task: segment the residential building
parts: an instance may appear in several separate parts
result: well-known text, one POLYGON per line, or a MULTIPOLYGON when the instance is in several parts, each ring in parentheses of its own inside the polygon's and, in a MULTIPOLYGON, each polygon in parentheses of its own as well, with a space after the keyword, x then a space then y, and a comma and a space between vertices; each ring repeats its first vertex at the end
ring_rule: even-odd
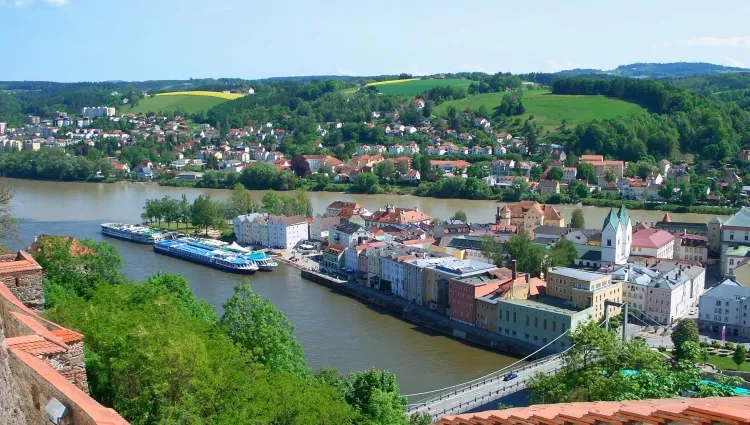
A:
POLYGON ((675 234, 674 251, 674 259, 693 261, 697 261, 705 264, 708 260, 708 240, 707 236, 704 236, 687 233, 675 234))
POLYGON ((576 179, 577 173, 577 168, 575 167, 564 167, 563 170, 563 176, 562 181, 566 183, 576 179))
POLYGON ((117 113, 114 107, 100 106, 102 107, 83 107, 81 112, 83 116, 90 117, 108 117, 113 116, 117 113))
POLYGON ((557 297, 547 296, 535 299, 511 300, 500 299, 497 303, 498 317, 498 333, 524 342, 537 347, 541 347, 555 341, 548 349, 552 351, 563 351, 571 346, 569 333, 580 325, 596 317, 596 312, 594 307, 579 309, 573 306, 571 302, 557 297))
POLYGON ((449 315, 452 320, 472 325, 476 324, 477 311, 476 308, 476 299, 494 292, 505 282, 493 274, 489 272, 458 279, 451 279, 449 282, 449 315))
POLYGON ((380 258, 381 284, 390 285, 391 292, 396 296, 407 299, 406 282, 406 269, 405 262, 413 260, 423 256, 424 250, 417 248, 413 248, 404 246, 392 245, 384 248, 379 252, 380 258))
POLYGON ((346 247, 333 243, 327 246, 323 251, 323 257, 321 267, 323 270, 332 271, 337 271, 345 267, 345 253, 346 247))
MULTIPOLYGON (((242 215, 234 218, 233 223, 233 230, 238 243, 246 245, 252 245, 260 243, 260 237, 253 237, 253 224, 256 219, 267 217, 267 214, 253 213, 254 214, 242 215)), ((267 239, 267 230, 266 232, 266 241, 267 239)))
POLYGON ((685 233, 703 236, 708 236, 709 231, 707 223, 679 222, 673 222, 668 212, 666 213, 662 220, 655 223, 652 227, 659 230, 663 230, 675 235, 685 233))
POLYGON ((733 269, 746 261, 750 256, 750 246, 730 246, 726 248, 723 257, 724 261, 722 271, 723 275, 734 275, 733 269))
POLYGON ((508 204, 502 207, 498 207, 496 218, 496 224, 508 226, 512 225, 524 230, 532 239, 534 236, 534 228, 545 225, 550 226, 565 227, 564 216, 551 205, 541 204, 535 201, 521 201, 514 204, 508 204))
POLYGON ((731 275, 728 277, 741 286, 750 288, 750 258, 740 262, 740 266, 735 266, 731 275))
MULTIPOLYGON (((605 316, 605 301, 620 303, 624 301, 621 282, 613 282, 611 275, 563 267, 556 267, 549 270, 547 281, 547 295, 571 301, 572 306, 580 310, 592 308, 591 316, 598 321, 605 316)), ((608 307, 610 315, 619 314, 620 309, 616 307, 608 307)))
POLYGON ((285 249, 290 249, 296 247, 299 243, 308 239, 309 235, 308 220, 303 216, 299 215, 290 217, 282 216, 268 216, 268 242, 270 247, 285 249))
POLYGON ((744 287, 731 280, 727 279, 709 290, 700 297, 699 310, 699 329, 715 333, 721 333, 724 328, 727 336, 750 337, 750 324, 748 314, 750 314, 750 288, 744 287))
POLYGON ((608 171, 617 179, 623 178, 624 174, 624 162, 617 160, 604 160, 603 155, 581 155, 579 162, 589 164, 593 166, 598 177, 604 176, 608 171))
POLYGON ((410 225, 428 224, 432 221, 431 217, 415 208, 411 209, 405 208, 396 208, 392 205, 389 205, 376 211, 371 215, 365 218, 366 227, 377 227, 379 228, 389 226, 403 227, 410 225))
POLYGON ((136 170, 136 176, 138 179, 145 180, 150 180, 154 178, 154 174, 151 168, 149 167, 138 167, 136 170))
POLYGON ((560 194, 560 183, 555 180, 544 180, 539 183, 538 188, 540 194, 545 195, 560 194))
POLYGON ((632 235, 632 242, 631 255, 646 257, 650 257, 671 259, 674 258, 675 237, 671 234, 665 231, 651 228, 646 228, 635 231, 632 235))
POLYGON ((5 132, 7 127, 7 123, 5 122, 0 122, 0 135, 3 135, 5 132))
POLYGON ((363 243, 365 241, 372 238, 372 232, 368 229, 358 224, 348 220, 342 220, 338 225, 328 229, 328 240, 332 243, 336 243, 344 246, 345 247, 352 248, 363 243))
POLYGON ((721 226, 720 235, 720 248, 722 267, 725 271, 728 267, 727 257, 724 252, 730 247, 750 246, 750 207, 742 207, 736 214, 731 217, 721 226))
POLYGON ((660 260, 645 261, 632 263, 614 269, 611 273, 613 280, 623 284, 623 299, 632 308, 630 313, 642 319, 650 318, 650 323, 654 321, 663 325, 670 325, 680 319, 688 316, 691 310, 698 305, 698 301, 705 289, 705 278, 706 270, 699 265, 691 264, 684 264, 678 261, 660 260))
POLYGON ((180 172, 176 177, 176 179, 181 180, 188 180, 193 181, 202 180, 203 176, 203 172, 180 172))
POLYGON ((368 214, 368 211, 359 204, 358 203, 341 201, 336 201, 327 206, 325 216, 328 217, 332 217, 343 216, 348 217, 354 215, 368 214))
POLYGON ((39 116, 29 115, 28 114, 25 118, 25 123, 29 125, 35 125, 39 124, 41 120, 39 116))
POLYGON ((320 169, 323 164, 328 164, 332 167, 343 164, 343 162, 329 155, 303 155, 309 166, 311 171, 315 173, 319 172, 320 169))
POLYGON ((330 217, 322 217, 314 218, 310 224, 309 237, 312 240, 317 240, 322 241, 328 239, 330 229, 335 227, 339 225, 343 219, 343 217, 335 216, 330 217))

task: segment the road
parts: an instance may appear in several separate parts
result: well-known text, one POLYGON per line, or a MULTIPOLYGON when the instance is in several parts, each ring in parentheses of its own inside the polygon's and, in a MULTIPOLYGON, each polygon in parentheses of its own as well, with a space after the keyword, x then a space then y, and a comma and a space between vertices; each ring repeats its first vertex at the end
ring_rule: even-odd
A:
POLYGON ((511 371, 516 373, 519 377, 507 382, 503 380, 504 374, 509 373, 509 371, 489 377, 485 380, 468 383, 460 387, 439 393, 431 398, 410 406, 408 410, 409 413, 426 412, 436 418, 448 415, 453 415, 467 412, 475 408, 492 402, 515 392, 525 389, 529 380, 538 373, 553 373, 562 367, 563 361, 560 355, 555 355, 511 371))

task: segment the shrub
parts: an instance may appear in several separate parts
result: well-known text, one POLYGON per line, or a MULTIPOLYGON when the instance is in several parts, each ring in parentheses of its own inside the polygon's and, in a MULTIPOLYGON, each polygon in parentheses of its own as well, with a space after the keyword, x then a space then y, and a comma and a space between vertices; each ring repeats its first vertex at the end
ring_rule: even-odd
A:
POLYGON ((714 340, 715 341, 711 341, 710 346, 717 349, 721 347, 720 343, 719 342, 714 340))
POLYGON ((731 342, 726 342, 725 344, 725 348, 729 350, 733 350, 735 349, 735 345, 731 342))
POLYGON ((701 341, 699 344, 700 347, 703 348, 707 348, 709 345, 709 343, 705 341, 701 341))
POLYGON ((722 352, 717 355, 720 357, 727 357, 728 355, 728 353, 724 352, 722 352))
POLYGON ((659 352, 666 352, 666 347, 662 346, 659 346, 658 349, 659 352))

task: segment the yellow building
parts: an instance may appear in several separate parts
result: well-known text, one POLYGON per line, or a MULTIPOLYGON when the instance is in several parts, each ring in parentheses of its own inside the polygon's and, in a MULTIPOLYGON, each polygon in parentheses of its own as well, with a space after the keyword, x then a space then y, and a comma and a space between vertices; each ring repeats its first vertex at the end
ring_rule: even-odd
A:
MULTIPOLYGON (((613 282, 610 275, 562 267, 555 267, 549 271, 547 282, 547 295, 570 301, 577 309, 585 309, 593 306, 594 319, 599 320, 605 316, 604 304, 607 300, 619 303, 623 303, 622 282, 613 282)), ((620 307, 610 307, 610 315, 620 314, 620 307)))
POLYGON ((498 207, 496 218, 496 224, 508 226, 513 225, 519 230, 523 229, 531 238, 534 238, 534 229, 542 225, 560 227, 564 227, 565 223, 564 216, 552 206, 539 203, 535 201, 521 201, 517 203, 505 205, 504 207, 498 207))

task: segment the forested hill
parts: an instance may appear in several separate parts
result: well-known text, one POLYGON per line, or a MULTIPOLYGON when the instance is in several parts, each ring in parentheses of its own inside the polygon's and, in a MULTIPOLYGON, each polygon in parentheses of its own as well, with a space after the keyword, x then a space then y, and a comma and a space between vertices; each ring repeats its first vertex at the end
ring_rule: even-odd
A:
POLYGON ((705 96, 658 81, 626 78, 607 79, 565 78, 554 83, 552 93, 570 95, 602 95, 637 103, 650 110, 651 114, 616 118, 579 125, 574 129, 565 129, 551 136, 556 142, 567 146, 576 153, 595 152, 627 160, 639 160, 648 156, 672 158, 677 152, 700 154, 704 159, 726 160, 736 155, 740 148, 750 143, 750 113, 742 108, 735 102, 705 96))
POLYGON ((620 77, 657 79, 660 78, 672 78, 698 76, 723 73, 750 72, 750 69, 726 66, 714 64, 698 62, 694 63, 688 62, 678 62, 674 63, 636 63, 625 65, 621 65, 612 70, 580 69, 567 70, 556 73, 556 75, 563 77, 600 74, 620 77))

